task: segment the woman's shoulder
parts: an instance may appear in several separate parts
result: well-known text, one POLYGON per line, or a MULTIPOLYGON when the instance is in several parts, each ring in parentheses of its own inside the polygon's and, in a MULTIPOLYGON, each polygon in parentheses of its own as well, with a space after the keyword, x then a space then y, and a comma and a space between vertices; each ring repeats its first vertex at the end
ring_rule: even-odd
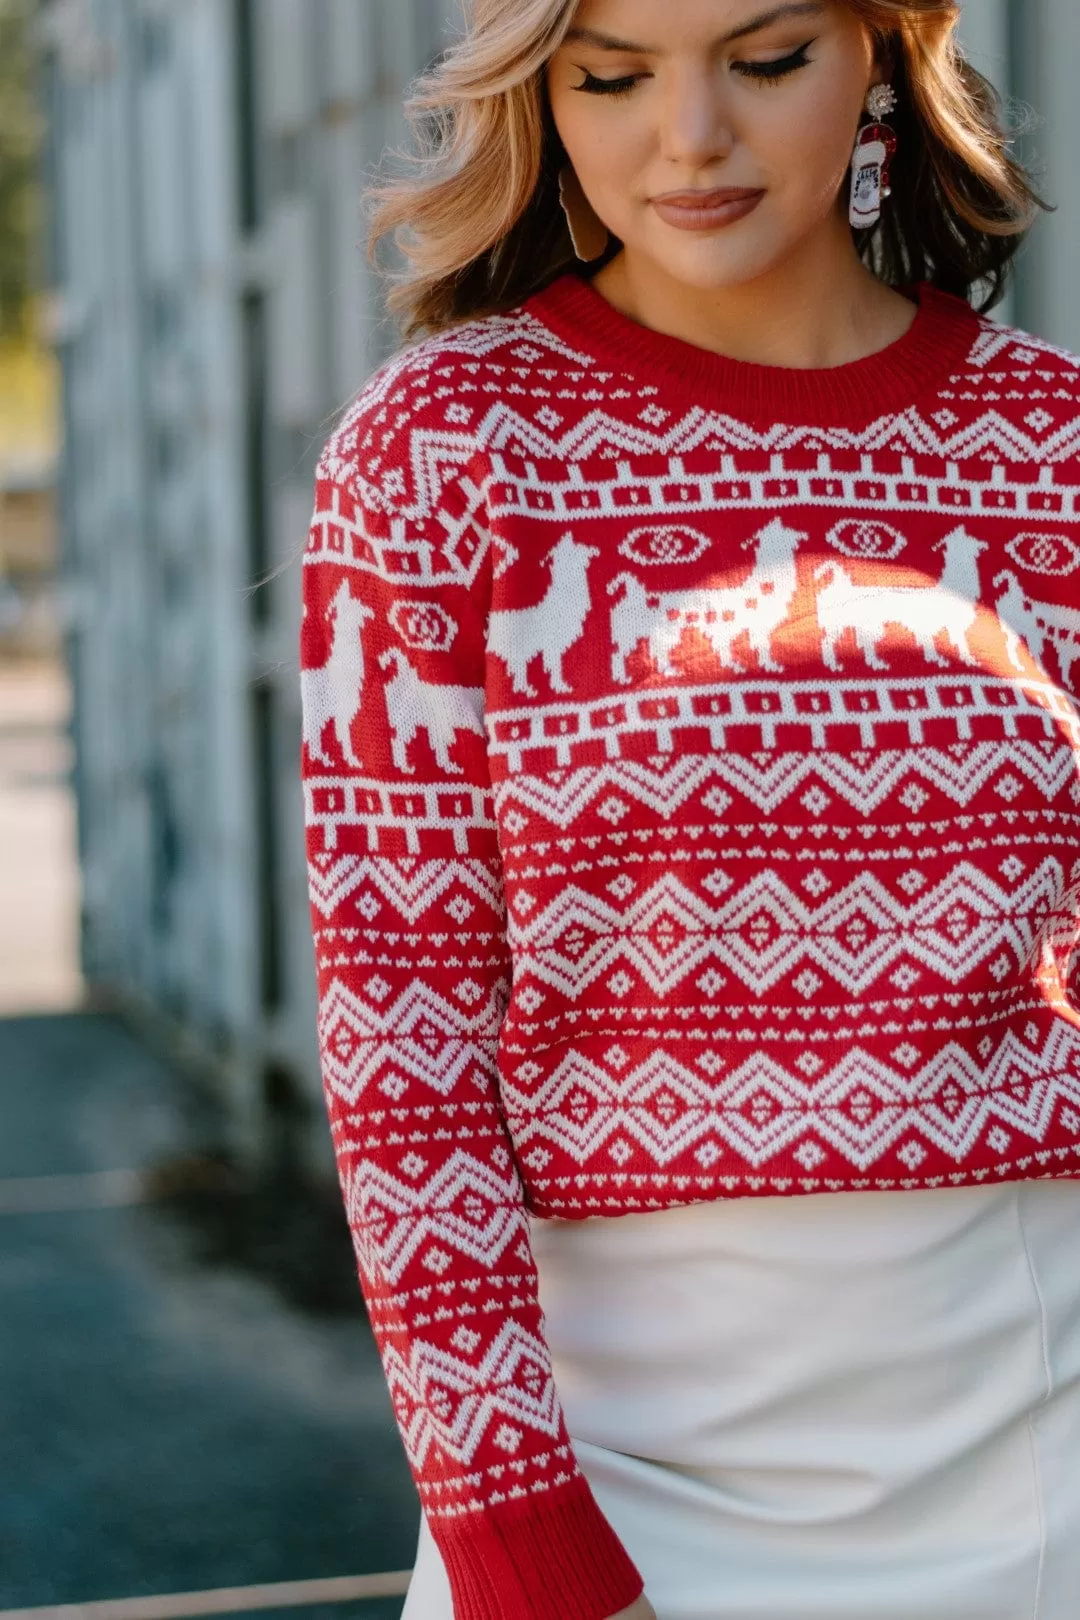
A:
POLYGON ((530 389, 537 367, 559 365, 558 342, 523 302, 509 310, 469 318, 399 349, 375 369, 344 408, 322 453, 318 475, 342 481, 359 480, 361 484, 382 486, 387 495, 398 493, 403 461, 415 461, 418 450, 434 452, 442 462, 465 461, 489 438, 492 419, 509 400, 530 389))
POLYGON ((1080 355, 999 316, 977 313, 948 296, 942 304, 956 305, 969 330, 961 359, 937 390, 926 426, 928 437, 950 461, 989 458, 1041 468, 1050 464, 1075 463, 1080 459, 1080 355))
POLYGON ((1074 388, 1080 381, 1080 355, 999 316, 984 313, 976 316, 976 336, 970 356, 971 366, 991 374, 996 373, 1000 382, 1006 374, 1011 385, 1026 393, 1029 388, 1037 390, 1053 378, 1065 378, 1074 388))

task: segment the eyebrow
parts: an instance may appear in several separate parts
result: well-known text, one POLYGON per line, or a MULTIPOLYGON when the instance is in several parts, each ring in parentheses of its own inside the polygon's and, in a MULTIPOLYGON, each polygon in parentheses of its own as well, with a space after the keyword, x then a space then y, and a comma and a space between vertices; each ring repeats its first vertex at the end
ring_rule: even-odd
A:
MULTIPOLYGON (((717 43, 722 45, 732 43, 762 30, 773 23, 801 16, 820 16, 825 9, 824 0, 792 0, 792 3, 784 4, 757 15, 719 39, 717 43)), ((564 43, 586 44, 598 49, 629 54, 661 54, 650 47, 619 39, 596 30, 572 26, 564 37, 564 43)))

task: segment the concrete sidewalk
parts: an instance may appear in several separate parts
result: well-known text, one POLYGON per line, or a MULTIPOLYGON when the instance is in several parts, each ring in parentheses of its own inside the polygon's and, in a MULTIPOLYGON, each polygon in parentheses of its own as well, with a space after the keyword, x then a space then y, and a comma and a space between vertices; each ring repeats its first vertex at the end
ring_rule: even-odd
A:
MULTIPOLYGON (((170 1202, 129 1202, 123 1181, 101 1181, 100 1171, 146 1171, 181 1150, 189 1128, 184 1086, 116 1021, 84 1014, 0 1021, 0 1610, 407 1569, 414 1553, 417 1508, 373 1342, 360 1308, 319 1316, 293 1308, 272 1285, 223 1260, 208 1265, 198 1233, 170 1202), (97 1189, 118 1187, 120 1207, 103 1207, 97 1189)), ((389 1620, 400 1612, 400 1599, 326 1607, 327 1620, 389 1620)), ((286 1614, 310 1616, 323 1610, 291 1608, 286 1614)), ((139 1175, 128 1178, 138 1200, 139 1175)))

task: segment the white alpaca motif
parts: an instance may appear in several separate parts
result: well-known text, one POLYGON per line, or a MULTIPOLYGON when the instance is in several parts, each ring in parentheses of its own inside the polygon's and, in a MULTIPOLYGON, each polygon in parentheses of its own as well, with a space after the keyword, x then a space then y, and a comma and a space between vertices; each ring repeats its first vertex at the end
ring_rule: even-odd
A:
POLYGON ((408 763, 407 750, 419 731, 424 731, 440 768, 448 774, 463 775, 463 768, 451 760, 449 751, 458 730, 467 730, 484 738, 484 688, 425 682, 417 674, 402 651, 392 647, 379 656, 380 668, 394 671, 384 690, 391 735, 392 762, 405 774, 415 774, 415 767, 408 763))
POLYGON ((375 616, 372 609, 351 595, 345 579, 325 612, 333 627, 332 643, 325 665, 301 670, 303 737, 313 761, 327 765, 333 763, 323 748, 323 732, 332 721, 340 751, 349 765, 359 767, 362 763, 354 750, 351 737, 351 727, 360 710, 365 674, 365 666, 361 634, 363 623, 375 616))
POLYGON ((1035 600, 1026 592, 1013 572, 1005 568, 994 577, 995 590, 1005 586, 1004 594, 997 599, 996 609, 1005 633, 1009 660, 1018 671, 1024 667, 1020 654, 1021 644, 1026 645, 1030 656, 1039 667, 1043 667, 1047 642, 1055 645, 1063 682, 1071 683, 1073 665, 1080 659, 1080 611, 1035 600))
POLYGON ((646 640, 650 657, 664 678, 680 675, 672 657, 686 629, 693 626, 705 637, 722 665, 737 667, 733 649, 735 639, 744 633, 762 668, 777 672, 783 668, 772 656, 771 637, 787 621, 797 590, 795 554, 805 534, 788 528, 778 517, 758 533, 755 563, 746 581, 737 586, 697 587, 667 592, 648 591, 632 573, 622 571, 608 583, 608 594, 622 593, 611 613, 612 679, 622 685, 630 684, 627 661, 642 640, 646 640))
POLYGON ((979 615, 979 584, 976 559, 987 546, 959 527, 937 545, 946 554, 940 583, 929 586, 903 586, 854 583, 842 565, 830 559, 813 571, 818 585, 816 603, 817 619, 823 632, 822 660, 832 671, 841 669, 836 647, 845 633, 851 631, 869 667, 881 670, 889 668, 877 651, 891 629, 904 628, 915 638, 928 662, 947 668, 948 660, 938 649, 935 638, 945 633, 962 659, 969 664, 979 663, 967 641, 979 615))
POLYGON ((515 691, 532 698, 538 695, 528 678, 528 665, 539 656, 554 692, 569 693, 572 689, 563 676, 563 658, 581 636, 590 604, 587 570, 590 561, 599 555, 598 549, 579 543, 568 533, 563 535, 550 552, 550 582, 539 603, 525 607, 493 610, 488 617, 487 650, 502 661, 515 691))

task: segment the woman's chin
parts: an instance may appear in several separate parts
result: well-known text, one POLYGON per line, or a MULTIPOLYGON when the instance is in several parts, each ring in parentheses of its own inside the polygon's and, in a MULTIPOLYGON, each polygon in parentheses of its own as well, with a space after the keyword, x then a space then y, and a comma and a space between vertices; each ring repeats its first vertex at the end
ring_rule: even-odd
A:
POLYGON ((652 243, 647 254, 642 249, 642 256, 647 257, 661 270, 666 278, 688 289, 705 293, 727 291, 760 277, 779 264, 785 256, 773 243, 746 241, 739 243, 710 236, 700 236, 683 243, 652 243))

